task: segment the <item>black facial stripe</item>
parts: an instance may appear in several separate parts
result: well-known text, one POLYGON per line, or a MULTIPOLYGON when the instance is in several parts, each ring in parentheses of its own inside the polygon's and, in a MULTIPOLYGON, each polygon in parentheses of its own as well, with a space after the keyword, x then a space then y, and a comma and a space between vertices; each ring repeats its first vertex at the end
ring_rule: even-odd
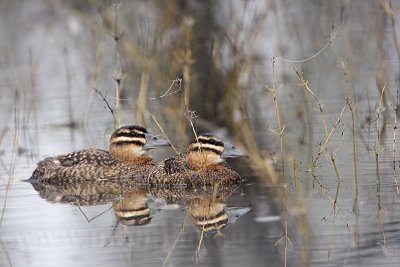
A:
POLYGON ((145 143, 138 141, 134 140, 136 141, 121 141, 113 142, 113 144, 117 146, 121 146, 125 145, 132 144, 139 146, 144 146, 145 143))
MULTIPOLYGON (((201 151, 210 151, 218 155, 220 155, 222 152, 216 149, 208 147, 201 147, 200 150, 201 148, 200 152, 201 151)), ((198 150, 199 152, 199 147, 193 147, 188 151, 197 152, 198 152, 198 150)))
POLYGON ((202 139, 201 137, 198 139, 199 143, 204 144, 209 144, 218 146, 223 147, 224 147, 224 143, 221 141, 220 141, 213 139, 202 139))
POLYGON ((147 131, 144 127, 135 125, 131 125, 129 126, 124 126, 118 129, 128 129, 128 130, 133 132, 135 130, 139 131, 137 132, 148 133, 147 131))
POLYGON ((195 220, 200 221, 209 221, 213 220, 217 218, 225 215, 225 213, 226 212, 222 211, 213 216, 208 217, 205 215, 196 216, 192 216, 195 220))

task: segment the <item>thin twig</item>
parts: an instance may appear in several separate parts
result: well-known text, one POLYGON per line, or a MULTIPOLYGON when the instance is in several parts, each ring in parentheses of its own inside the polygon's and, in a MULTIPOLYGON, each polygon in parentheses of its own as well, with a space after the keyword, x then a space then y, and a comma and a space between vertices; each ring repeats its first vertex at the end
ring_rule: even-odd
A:
POLYGON ((93 89, 102 99, 105 103, 108 109, 111 113, 112 117, 113 117, 114 125, 116 125, 116 120, 114 115, 114 111, 111 107, 106 98, 107 95, 103 95, 98 89, 94 88, 93 89))
POLYGON ((311 60, 319 55, 327 49, 332 43, 336 37, 339 31, 339 29, 335 29, 335 24, 333 24, 332 29, 329 35, 329 38, 327 42, 319 51, 312 55, 304 59, 300 60, 291 60, 280 57, 279 56, 277 57, 276 58, 285 63, 303 63, 311 60))

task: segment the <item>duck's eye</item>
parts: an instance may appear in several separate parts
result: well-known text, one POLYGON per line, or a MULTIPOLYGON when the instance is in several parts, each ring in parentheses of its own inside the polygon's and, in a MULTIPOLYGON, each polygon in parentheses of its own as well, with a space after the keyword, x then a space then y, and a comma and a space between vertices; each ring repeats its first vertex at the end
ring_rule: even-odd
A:
POLYGON ((216 143, 217 142, 213 139, 210 139, 209 142, 210 144, 215 145, 216 143))

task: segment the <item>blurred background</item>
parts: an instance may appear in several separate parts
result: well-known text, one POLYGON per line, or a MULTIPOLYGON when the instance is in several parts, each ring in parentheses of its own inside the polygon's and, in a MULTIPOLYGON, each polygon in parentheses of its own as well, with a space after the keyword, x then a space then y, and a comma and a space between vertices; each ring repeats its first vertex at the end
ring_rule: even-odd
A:
MULTIPOLYGON (((185 1, 138 0, 132 1, 45 1, 5 1, 0 2, 0 160, 2 217, 0 226, 1 264, 8 266, 88 264, 119 266, 148 266, 197 264, 206 266, 243 265, 265 266, 267 261, 272 266, 395 266, 399 264, 399 221, 397 116, 399 111, 400 2, 387 0, 375 1, 353 0, 321 1, 317 0, 185 1), (217 239, 210 235, 204 245, 205 254, 193 261, 198 242, 194 229, 182 237, 168 261, 164 261, 186 215, 163 215, 144 230, 121 228, 121 242, 114 246, 99 245, 98 234, 103 236, 112 228, 113 216, 106 216, 104 221, 87 224, 74 206, 54 205, 40 199, 32 187, 20 181, 29 178, 37 163, 45 157, 91 147, 107 148, 109 136, 117 126, 140 123, 156 134, 164 132, 179 150, 183 151, 195 132, 213 132, 245 149, 250 157, 230 162, 247 181, 231 200, 232 205, 252 205, 252 211, 227 229, 225 238, 217 239), (139 244, 124 238, 141 232, 146 235, 139 244), (280 222, 269 223, 269 216, 280 216, 280 222)), ((158 161, 174 154, 173 150, 151 152, 158 161)), ((99 208, 90 211, 95 214, 99 208)))

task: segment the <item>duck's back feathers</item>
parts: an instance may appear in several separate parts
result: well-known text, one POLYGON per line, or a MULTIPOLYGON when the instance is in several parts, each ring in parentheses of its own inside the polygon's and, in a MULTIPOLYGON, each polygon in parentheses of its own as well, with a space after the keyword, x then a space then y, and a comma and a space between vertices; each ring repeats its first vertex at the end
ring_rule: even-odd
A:
POLYGON ((148 180, 152 186, 166 186, 166 187, 179 185, 186 186, 201 186, 206 185, 206 186, 218 184, 225 185, 230 185, 240 183, 242 180, 239 174, 231 168, 228 164, 224 162, 199 169, 193 169, 185 158, 185 154, 181 154, 181 155, 169 158, 155 167, 150 175, 148 180))
POLYGON ((87 180, 95 180, 116 179, 122 176, 127 177, 132 176, 146 176, 154 165, 154 161, 150 158, 144 157, 138 158, 138 162, 134 164, 122 161, 114 157, 104 150, 96 149, 91 149, 74 152, 64 155, 53 157, 49 157, 38 163, 38 165, 31 178, 32 180, 49 181, 57 182, 62 180, 66 181, 87 180))

